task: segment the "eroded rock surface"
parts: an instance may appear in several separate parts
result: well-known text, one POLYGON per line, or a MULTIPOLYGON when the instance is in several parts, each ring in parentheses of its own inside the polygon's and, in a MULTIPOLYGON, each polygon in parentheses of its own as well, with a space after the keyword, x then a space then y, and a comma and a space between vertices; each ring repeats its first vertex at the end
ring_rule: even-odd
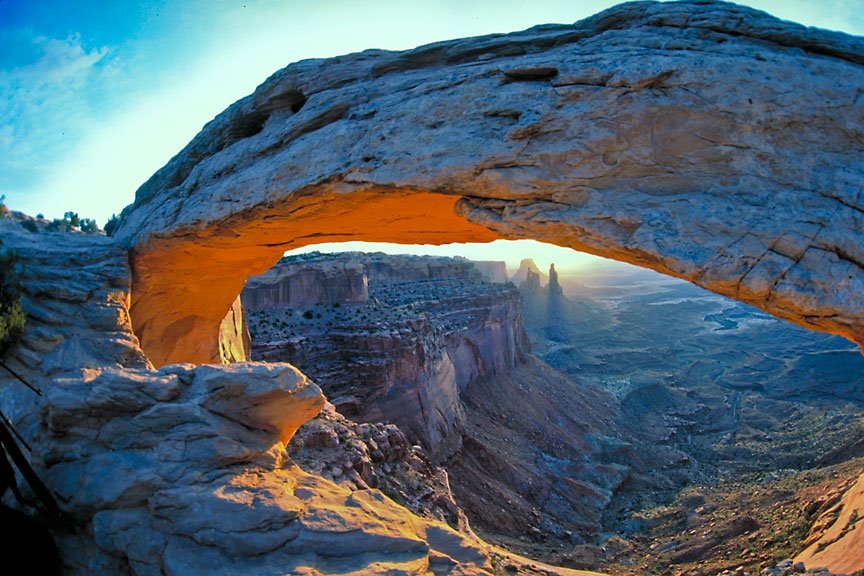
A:
POLYGON ((809 567, 822 566, 830 567, 832 571, 839 573, 850 573, 864 568, 864 476, 861 477, 841 494, 831 494, 818 504, 813 512, 818 516, 806 542, 806 548, 795 559, 809 567))
POLYGON ((433 464, 421 446, 411 444, 405 434, 394 424, 359 423, 343 418, 329 402, 319 415, 302 426, 291 442, 288 449, 293 460, 305 470, 333 481, 350 490, 379 489, 395 501, 421 516, 441 521, 460 531, 471 533, 467 518, 454 500, 446 470, 433 464))
POLYGON ((107 237, 60 233, 28 232, 9 219, 0 219, 4 248, 16 250, 21 257, 28 324, 22 340, 4 359, 17 373, 43 390, 40 398, 4 372, 0 372, 0 407, 30 444, 32 465, 55 496, 70 522, 54 531, 66 574, 158 575, 343 574, 441 573, 460 574, 550 573, 546 568, 489 546, 469 532, 461 533, 440 522, 416 516, 377 490, 352 491, 299 469, 288 457, 284 446, 300 424, 316 415, 325 402, 319 388, 289 364, 236 363, 226 366, 169 365, 154 371, 135 341, 127 311, 130 277, 126 252, 107 237))
POLYGON ((529 555, 580 568, 596 568, 598 563, 576 563, 569 553, 575 544, 595 542, 602 531, 602 517, 619 487, 630 478, 635 469, 669 464, 654 454, 639 454, 615 421, 620 418, 612 397, 601 389, 582 385, 531 356, 523 323, 522 300, 514 285, 488 282, 472 262, 457 258, 354 253, 312 254, 287 257, 265 276, 253 278, 257 291, 268 281, 291 281, 291 273, 307 275, 343 267, 348 261, 367 270, 369 301, 366 305, 348 302, 276 308, 250 314, 255 356, 296 364, 319 383, 339 411, 365 423, 352 426, 332 416, 320 417, 303 427, 298 462, 348 486, 378 485, 414 510, 419 503, 457 527, 462 514, 448 505, 451 486, 473 527, 492 542, 529 555), (411 442, 421 443, 410 450, 407 473, 400 450, 385 473, 372 457, 377 443, 392 444, 369 423, 396 422, 411 442), (424 463, 428 449, 432 462, 424 463))
POLYGON ((780 21, 762 12, 721 2, 632 2, 571 25, 545 25, 516 33, 442 42, 403 52, 370 51, 324 60, 306 60, 286 67, 208 124, 192 142, 137 191, 135 204, 125 212, 117 235, 134 250, 133 317, 145 350, 154 363, 217 360, 216 329, 247 276, 268 269, 286 248, 324 241, 365 239, 410 242, 484 241, 498 237, 538 239, 633 263, 676 276, 810 328, 832 332, 864 344, 864 210, 860 199, 864 108, 864 40, 780 21))
POLYGON ((329 398, 342 414, 361 421, 392 421, 431 452, 435 461, 442 461, 459 449, 464 418, 459 393, 476 378, 504 374, 524 359, 530 349, 522 322, 520 296, 512 285, 488 282, 468 259, 352 253, 313 254, 288 257, 266 274, 252 278, 243 293, 244 304, 247 296, 257 309, 249 314, 254 359, 291 362, 324 386, 329 398), (317 285, 331 295, 342 294, 342 301, 320 298, 314 306, 307 298, 283 299, 281 287, 298 285, 308 278, 329 278, 317 285), (359 303, 354 297, 353 285, 363 285, 368 299, 359 303), (352 275, 330 272, 352 270, 352 275))

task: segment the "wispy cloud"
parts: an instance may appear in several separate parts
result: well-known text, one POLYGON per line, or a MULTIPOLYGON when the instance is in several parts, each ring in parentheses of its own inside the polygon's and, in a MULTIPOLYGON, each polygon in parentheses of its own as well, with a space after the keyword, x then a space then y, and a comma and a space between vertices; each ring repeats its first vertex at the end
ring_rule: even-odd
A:
POLYGON ((109 53, 107 48, 86 49, 76 34, 62 39, 37 36, 24 43, 14 44, 14 63, 0 64, 0 150, 0 190, 12 190, 27 182, 39 180, 54 161, 79 142, 93 118, 95 108, 102 100, 97 88, 102 84, 99 77, 106 71, 102 65, 109 53))

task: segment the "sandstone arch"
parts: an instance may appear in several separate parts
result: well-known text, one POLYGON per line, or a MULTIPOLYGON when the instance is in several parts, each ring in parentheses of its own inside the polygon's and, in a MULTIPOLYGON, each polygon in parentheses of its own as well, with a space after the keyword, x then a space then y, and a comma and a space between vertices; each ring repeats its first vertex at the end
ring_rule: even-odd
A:
POLYGON ((575 24, 539 26, 523 32, 438 43, 399 53, 376 50, 325 60, 309 60, 290 65, 217 117, 182 151, 137 191, 135 203, 124 211, 117 236, 130 248, 133 273, 132 318, 145 352, 156 365, 179 361, 210 362, 220 359, 215 333, 247 276, 267 269, 287 248, 342 239, 412 242, 484 241, 496 238, 533 238, 652 268, 748 303, 809 328, 839 334, 864 345, 864 40, 843 34, 804 28, 753 10, 719 2, 633 3, 622 5, 575 24))

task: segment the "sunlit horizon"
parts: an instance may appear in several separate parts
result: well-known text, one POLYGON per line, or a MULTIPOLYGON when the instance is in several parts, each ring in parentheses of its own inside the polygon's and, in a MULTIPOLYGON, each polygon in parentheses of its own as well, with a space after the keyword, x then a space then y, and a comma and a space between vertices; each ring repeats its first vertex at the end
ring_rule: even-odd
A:
POLYGON ((510 276, 518 269, 522 259, 530 257, 541 271, 546 272, 551 264, 555 264, 556 270, 565 275, 605 266, 624 265, 616 261, 588 254, 564 247, 532 240, 496 240, 489 243, 456 243, 441 245, 420 245, 357 241, 334 243, 325 243, 307 246, 286 252, 287 256, 318 251, 323 253, 344 252, 382 252, 388 254, 402 254, 461 257, 477 261, 505 261, 510 276))

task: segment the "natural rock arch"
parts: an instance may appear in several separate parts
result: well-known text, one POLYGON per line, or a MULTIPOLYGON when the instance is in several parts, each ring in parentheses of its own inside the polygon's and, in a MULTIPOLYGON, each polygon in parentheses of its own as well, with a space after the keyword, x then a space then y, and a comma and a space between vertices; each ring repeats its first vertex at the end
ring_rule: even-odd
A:
POLYGON ((248 276, 269 268, 286 249, 322 241, 353 240, 437 243, 533 238, 648 267, 742 301, 809 328, 838 334, 864 344, 864 40, 784 22, 754 10, 720 2, 634 3, 619 6, 573 25, 543 25, 523 32, 438 43, 403 52, 373 50, 332 59, 302 61, 277 72, 252 94, 229 107, 137 192, 135 204, 125 210, 117 235, 131 249, 133 325, 153 364, 219 361, 218 327, 248 276))

